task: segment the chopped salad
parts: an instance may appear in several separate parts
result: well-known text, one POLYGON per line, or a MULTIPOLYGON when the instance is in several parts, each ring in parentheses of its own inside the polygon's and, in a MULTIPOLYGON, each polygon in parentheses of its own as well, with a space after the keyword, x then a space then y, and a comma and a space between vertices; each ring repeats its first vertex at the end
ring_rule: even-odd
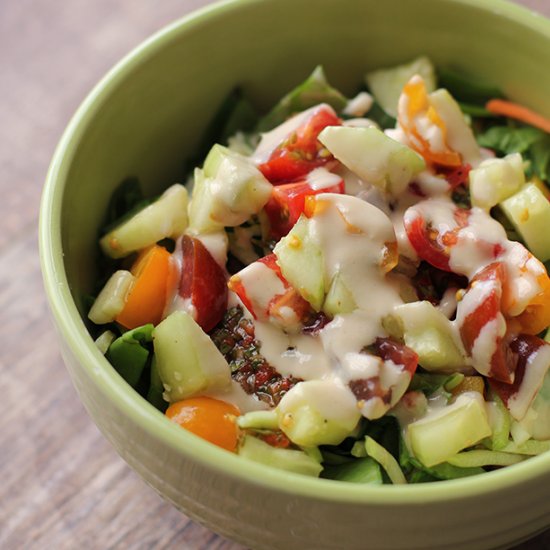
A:
POLYGON ((416 483, 465 477, 516 463, 550 449, 550 280, 544 262, 550 261, 550 119, 506 99, 499 90, 449 69, 437 69, 423 56, 407 64, 369 72, 356 96, 349 99, 329 84, 321 67, 261 118, 240 89, 228 96, 189 166, 193 169, 185 185, 174 184, 155 200, 145 200, 135 179, 125 180, 113 196, 100 242, 102 278, 88 315, 97 333, 96 343, 123 378, 171 420, 208 441, 247 458, 293 472, 354 483, 416 483))

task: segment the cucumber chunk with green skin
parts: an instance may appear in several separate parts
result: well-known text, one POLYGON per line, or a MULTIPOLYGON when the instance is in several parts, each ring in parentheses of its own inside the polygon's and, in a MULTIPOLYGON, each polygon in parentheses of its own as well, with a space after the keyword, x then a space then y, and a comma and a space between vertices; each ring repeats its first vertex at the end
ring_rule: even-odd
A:
POLYGON ((128 293, 136 278, 128 271, 124 270, 118 270, 110 277, 95 300, 88 314, 88 318, 95 324, 105 324, 114 321, 124 307, 128 293))
POLYGON ((241 416, 237 417, 237 424, 242 429, 271 430, 277 430, 279 427, 277 413, 273 410, 268 410, 266 411, 251 411, 241 416))
POLYGON ((328 380, 310 380, 299 383, 286 393, 276 408, 279 422, 279 427, 293 443, 305 447, 314 447, 320 445, 338 445, 354 431, 361 417, 354 394, 347 387, 328 380))
POLYGON ((195 185, 189 211, 189 227, 194 232, 200 233, 216 231, 224 227, 232 227, 240 225, 259 212, 271 196, 272 186, 257 168, 250 159, 223 146, 216 144, 211 149, 204 163, 203 170, 195 169, 195 185))
POLYGON ((550 258, 550 233, 547 228, 550 217, 550 202, 536 185, 532 183, 528 183, 517 192, 499 204, 500 208, 512 223, 531 252, 540 260, 544 262, 550 258))
POLYGON ((323 304, 322 308, 324 312, 331 316, 336 316, 334 315, 349 313, 356 309, 357 307, 354 297, 344 282, 341 274, 339 271, 333 278, 323 304))
POLYGON ((392 139, 376 128, 372 127, 360 127, 328 126, 320 133, 318 139, 333 155, 362 180, 382 189, 395 196, 401 194, 416 175, 426 168, 425 161, 421 156, 410 148, 392 139))
POLYGON ((425 369, 431 372, 450 372, 465 366, 467 362, 465 352, 462 347, 461 341, 455 335, 452 324, 442 312, 437 309, 427 300, 405 304, 395 307, 392 315, 402 327, 405 344, 419 355, 419 364, 425 369))
POLYGON ((469 174, 469 186, 472 205, 488 210, 499 203, 516 193, 525 183, 525 176, 523 168, 523 161, 520 153, 514 153, 502 158, 487 159, 480 164, 478 168, 471 170, 469 174))
POLYGON ((324 257, 320 245, 312 235, 310 229, 310 220, 302 215, 289 233, 277 243, 274 249, 278 264, 284 277, 317 312, 321 309, 325 295, 324 257))
POLYGON ((170 187, 154 202, 137 213, 129 219, 108 232, 100 241, 100 245, 104 253, 108 256, 116 259, 124 257, 138 250, 152 245, 165 238, 176 238, 182 234, 187 227, 188 223, 187 209, 188 203, 188 192, 181 184, 175 184, 170 187))
POLYGON ((106 356, 117 371, 132 387, 136 387, 138 383, 149 358, 150 353, 148 349, 143 345, 152 341, 152 334, 154 327, 151 323, 128 331, 118 338, 110 345, 106 356))
POLYGON ((492 433, 483 399, 478 392, 467 392, 459 395, 454 403, 444 408, 410 424, 407 428, 411 449, 415 457, 425 465, 429 467, 445 462, 460 451, 477 443, 492 433))
POLYGON ((322 67, 318 65, 311 75, 301 84, 282 98, 276 106, 265 116, 260 121, 257 129, 261 132, 265 132, 277 126, 285 121, 292 115, 321 103, 327 103, 338 112, 345 108, 348 102, 346 97, 328 83, 322 67))
POLYGON ((444 89, 439 89, 429 95, 429 99, 430 103, 444 123, 446 128, 446 141, 451 149, 461 154, 464 164, 469 164, 475 168, 481 163, 482 159, 480 149, 473 132, 460 108, 458 104, 448 91, 444 89))
POLYGON ((329 466, 326 465, 321 475, 322 478, 347 482, 364 484, 377 485, 383 484, 383 478, 380 466, 376 461, 369 457, 355 459, 353 462, 347 462, 339 465, 329 466))
POLYGON ((314 477, 318 477, 324 467, 315 459, 303 451, 291 449, 276 448, 250 435, 246 435, 238 449, 239 456, 270 466, 287 471, 314 477))
POLYGON ((112 331, 108 330, 102 333, 94 342, 97 347, 104 356, 107 353, 108 349, 113 341, 115 340, 116 336, 112 331))
POLYGON ((435 90, 436 86, 436 77, 434 67, 431 61, 426 56, 421 56, 408 63, 389 68, 380 69, 367 73, 365 77, 366 82, 375 98, 385 111, 393 117, 397 117, 397 111, 398 101, 404 86, 409 81, 411 77, 417 74, 423 78, 428 92, 435 90))
POLYGON ((154 348, 158 369, 165 391, 165 398, 171 402, 175 402, 184 399, 209 391, 223 390, 229 386, 231 382, 230 369, 224 357, 209 337, 193 319, 190 315, 182 311, 176 311, 163 320, 154 330, 153 336, 154 348))

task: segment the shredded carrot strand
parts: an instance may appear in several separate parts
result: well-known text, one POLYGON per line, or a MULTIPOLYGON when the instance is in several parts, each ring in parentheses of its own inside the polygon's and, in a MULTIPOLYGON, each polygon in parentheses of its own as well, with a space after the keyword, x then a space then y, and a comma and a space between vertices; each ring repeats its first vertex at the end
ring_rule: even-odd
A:
POLYGON ((528 108, 516 103, 499 99, 493 99, 487 102, 486 107, 487 110, 494 114, 504 116, 515 119, 542 130, 546 132, 550 133, 550 119, 547 118, 535 112, 528 108))

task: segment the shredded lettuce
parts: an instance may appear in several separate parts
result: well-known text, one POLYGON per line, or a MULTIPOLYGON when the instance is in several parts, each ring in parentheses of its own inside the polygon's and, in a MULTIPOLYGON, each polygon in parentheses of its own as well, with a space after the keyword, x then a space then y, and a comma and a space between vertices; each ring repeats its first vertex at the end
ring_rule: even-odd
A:
POLYGON ((406 484, 407 481, 397 460, 382 446, 373 439, 367 436, 365 439, 365 447, 368 455, 378 462, 386 472, 388 476, 393 484, 406 484))

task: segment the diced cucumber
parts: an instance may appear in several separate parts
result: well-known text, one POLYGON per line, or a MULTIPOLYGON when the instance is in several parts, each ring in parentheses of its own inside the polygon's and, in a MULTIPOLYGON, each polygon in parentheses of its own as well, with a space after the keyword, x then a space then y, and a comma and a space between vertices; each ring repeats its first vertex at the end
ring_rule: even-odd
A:
POLYGON ((487 159, 480 164, 478 168, 470 171, 469 176, 469 186, 472 205, 488 210, 499 203, 516 193, 525 183, 525 176, 523 168, 523 161, 520 153, 515 153, 502 158, 487 159))
POLYGON ((179 184, 175 184, 165 191, 160 198, 108 233, 100 241, 100 246, 106 255, 116 259, 124 257, 133 252, 152 245, 165 238, 176 238, 182 234, 187 227, 188 221, 187 211, 188 201, 188 194, 186 188, 179 184))
POLYGON ((122 310, 124 307, 127 295, 134 282, 135 278, 129 271, 123 270, 117 270, 109 279, 97 297, 88 314, 88 318, 96 324, 104 324, 112 322, 122 310))
POLYGON ((204 392, 208 390, 222 390, 229 386, 231 382, 230 369, 225 359, 209 337, 193 319, 190 315, 183 311, 176 311, 163 320, 154 330, 153 341, 158 370, 165 390, 165 395, 170 402, 178 401, 204 392))
POLYGON ((270 466, 283 470, 310 476, 318 477, 323 468, 321 464, 316 460, 303 451, 273 447, 257 438, 247 434, 243 439, 238 451, 239 456, 270 466))
POLYGON ((326 296, 322 307, 323 311, 329 315, 334 316, 338 314, 342 314, 349 313, 356 309, 357 307, 354 297, 342 279, 342 275, 339 271, 333 278, 326 296))
POLYGON ((320 310, 325 297, 324 268, 324 259, 322 250, 319 244, 310 233, 310 220, 302 215, 289 233, 277 243, 274 249, 275 254, 282 273, 285 278, 316 311, 320 310))
POLYGON ((446 142, 452 150, 461 154, 464 163, 470 164, 474 168, 478 166, 482 160, 480 149, 472 130, 467 121, 458 104, 447 90, 443 89, 439 89, 429 95, 429 100, 431 105, 444 123, 446 128, 446 142))
POLYGON ((116 337, 112 331, 108 330, 102 333, 94 342, 97 347, 104 356, 106 354, 109 347, 116 337))
POLYGON ((203 170, 196 169, 193 195, 189 210, 189 226, 192 231, 198 233, 206 233, 219 230, 225 226, 232 227, 240 225, 259 212, 271 196, 272 186, 257 168, 250 159, 223 146, 216 144, 211 149, 204 163, 203 170))
POLYGON ((354 483, 377 485, 383 484, 383 480, 381 470, 379 464, 373 459, 369 457, 364 457, 343 464, 325 467, 321 475, 322 478, 354 483))
POLYGON ((377 101, 383 108, 386 112, 395 118, 397 115, 397 107, 399 98, 405 84, 409 81, 411 77, 417 74, 421 76, 425 81, 428 92, 435 90, 436 86, 436 79, 434 67, 428 57, 421 56, 408 63, 389 68, 381 69, 369 72, 365 78, 366 82, 377 101))
POLYGON ((419 364, 428 371, 453 371, 466 365, 466 357, 460 340, 456 335, 452 324, 442 312, 437 309, 428 301, 419 301, 397 306, 394 310, 392 316, 401 324, 406 345, 415 351, 419 357, 419 364))
POLYGON ((415 176, 425 169, 425 162, 421 156, 410 148, 392 139, 375 127, 362 127, 328 126, 319 135, 319 141, 339 160, 362 180, 396 196, 402 193, 415 176))
POLYGON ((347 98, 329 84, 324 73, 322 66, 317 66, 309 77, 302 83, 282 98, 279 102, 266 116, 262 118, 258 126, 259 132, 265 132, 277 126, 285 121, 292 115, 319 104, 324 103, 328 104, 337 111, 344 109, 348 103, 347 98))
POLYGON ((132 387, 136 387, 149 358, 150 352, 143 344, 151 342, 152 338, 153 324, 147 324, 129 331, 113 341, 109 348, 106 356, 117 371, 132 387))
POLYGON ((352 433, 360 418, 360 413, 354 396, 349 388, 329 380, 312 380, 299 383, 286 393, 276 409, 279 421, 279 427, 295 444, 306 447, 312 447, 324 444, 337 445, 352 433))
POLYGON ((550 202, 536 185, 532 183, 528 183, 517 192, 502 202, 499 206, 514 226, 529 249, 537 258, 543 262, 550 259, 550 233, 547 229, 550 218, 550 202))
POLYGON ((251 411, 241 416, 237 417, 237 424, 242 429, 271 430, 276 430, 279 428, 277 412, 273 410, 267 410, 265 411, 251 411))
POLYGON ((462 450, 475 444, 492 433, 483 399, 477 392, 460 394, 455 402, 412 423, 408 426, 407 430, 411 448, 415 456, 426 466, 430 467, 446 461, 462 450))

